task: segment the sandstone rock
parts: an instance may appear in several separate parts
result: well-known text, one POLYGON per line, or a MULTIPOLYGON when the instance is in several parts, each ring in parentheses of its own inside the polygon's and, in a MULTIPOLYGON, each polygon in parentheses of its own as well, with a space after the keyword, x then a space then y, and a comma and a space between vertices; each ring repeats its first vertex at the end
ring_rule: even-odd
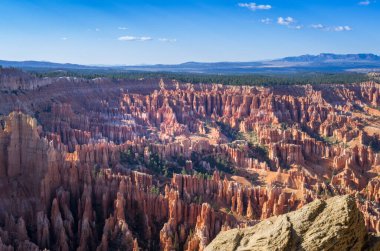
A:
MULTIPOLYGON (((7 249, 28 248, 72 250, 107 250, 122 245, 124 249, 161 250, 202 250, 220 232, 231 228, 252 226, 258 221, 278 216, 271 226, 279 231, 272 235, 278 237, 278 247, 287 242, 289 230, 306 231, 292 220, 281 215, 305 206, 312 201, 337 195, 349 194, 353 195, 369 232, 380 232, 379 187, 380 154, 368 144, 376 138, 369 116, 379 114, 369 106, 379 105, 380 85, 371 82, 346 85, 296 86, 263 87, 183 84, 164 79, 122 80, 99 78, 91 80, 76 78, 49 78, 45 81, 22 79, 20 83, 16 78, 5 77, 10 84, 0 94, 0 113, 9 115, 0 117, 0 246, 7 249), (24 90, 14 95, 8 90, 20 87, 24 90), (169 177, 174 170, 173 178, 166 178, 161 169, 165 169, 169 177), (236 136, 247 138, 233 142, 236 136), (176 174, 184 170, 191 175, 176 174), (194 173, 200 170, 209 174, 194 173), (235 174, 225 173, 226 169, 235 174)), ((309 241, 313 240, 315 233, 309 232, 309 241)))
POLYGON ((244 229, 235 229, 222 232, 209 244, 205 250, 360 250, 364 247, 367 236, 363 218, 359 210, 357 209, 355 200, 348 196, 330 198, 326 201, 317 200, 309 204, 294 212, 276 217, 270 218, 261 222, 253 227, 244 229))

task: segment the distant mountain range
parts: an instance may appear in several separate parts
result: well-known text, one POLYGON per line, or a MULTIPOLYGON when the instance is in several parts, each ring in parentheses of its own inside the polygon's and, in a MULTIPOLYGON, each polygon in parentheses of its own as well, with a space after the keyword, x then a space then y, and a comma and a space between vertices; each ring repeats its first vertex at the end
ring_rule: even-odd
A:
POLYGON ((317 55, 305 55, 293 57, 287 57, 280 59, 262 61, 246 62, 218 62, 212 63, 190 62, 174 65, 166 65, 162 64, 154 65, 122 66, 92 66, 73 64, 64 64, 36 61, 25 61, 21 62, 15 61, 4 61, 0 60, 0 64, 4 67, 14 67, 29 70, 37 69, 54 70, 92 70, 123 71, 138 71, 161 72, 177 72, 200 73, 227 74, 267 73, 281 73, 304 72, 343 72, 347 71, 356 72, 363 72, 380 71, 380 56, 373 54, 340 54, 325 53, 317 55))
POLYGON ((341 61, 352 62, 374 62, 372 61, 379 62, 380 60, 380 56, 373 54, 341 54, 321 53, 323 54, 315 55, 305 55, 293 57, 286 57, 280 60, 282 61, 293 62, 337 62, 341 61))
POLYGON ((60 69, 64 70, 69 69, 95 69, 98 67, 75 64, 68 64, 70 63, 65 64, 49 62, 41 61, 10 61, 0 60, 0 66, 5 67, 12 67, 26 69, 34 69, 32 68, 41 69, 55 69, 59 70, 60 69))

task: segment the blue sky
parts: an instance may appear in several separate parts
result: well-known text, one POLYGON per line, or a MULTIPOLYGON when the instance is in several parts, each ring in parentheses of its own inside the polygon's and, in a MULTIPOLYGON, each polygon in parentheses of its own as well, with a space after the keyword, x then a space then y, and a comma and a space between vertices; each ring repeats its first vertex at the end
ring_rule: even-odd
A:
POLYGON ((219 61, 251 61, 306 54, 317 54, 322 52, 345 53, 373 53, 380 54, 380 1, 370 0, 259 0, 248 1, 222 0, 170 0, 164 1, 154 0, 0 0, 0 60, 39 60, 88 64, 135 64, 178 63, 190 61, 212 62, 219 61))

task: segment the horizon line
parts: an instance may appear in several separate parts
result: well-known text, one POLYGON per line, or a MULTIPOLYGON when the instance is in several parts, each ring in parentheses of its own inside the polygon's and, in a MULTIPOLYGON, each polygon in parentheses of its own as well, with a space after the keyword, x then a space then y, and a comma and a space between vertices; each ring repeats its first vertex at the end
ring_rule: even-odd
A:
POLYGON ((131 64, 132 65, 124 64, 83 64, 79 63, 61 62, 45 60, 32 60, 34 59, 26 60, 8 60, 0 59, 0 62, 29 63, 27 62, 44 63, 54 64, 67 65, 72 65, 92 67, 133 67, 154 66, 158 66, 162 65, 167 66, 172 66, 185 64, 192 63, 199 63, 203 64, 212 63, 246 63, 263 62, 280 60, 285 58, 309 56, 332 55, 344 56, 353 55, 371 55, 375 56, 380 57, 380 54, 370 52, 366 53, 337 53, 324 52, 316 54, 304 54, 293 56, 295 55, 286 56, 277 58, 267 59, 263 59, 248 61, 187 61, 179 63, 153 63, 131 64))

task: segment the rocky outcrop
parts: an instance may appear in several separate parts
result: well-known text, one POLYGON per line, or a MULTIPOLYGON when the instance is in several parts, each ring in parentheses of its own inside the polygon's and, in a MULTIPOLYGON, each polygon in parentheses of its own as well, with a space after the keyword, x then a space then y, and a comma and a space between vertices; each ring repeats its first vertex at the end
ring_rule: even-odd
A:
POLYGON ((253 227, 242 229, 234 229, 222 232, 207 246, 206 251, 211 251, 222 250, 226 251, 239 250, 361 250, 365 247, 367 238, 367 232, 365 228, 363 216, 356 206, 355 200, 349 196, 333 197, 325 201, 317 200, 309 204, 294 212, 271 218, 263 221, 253 227))

